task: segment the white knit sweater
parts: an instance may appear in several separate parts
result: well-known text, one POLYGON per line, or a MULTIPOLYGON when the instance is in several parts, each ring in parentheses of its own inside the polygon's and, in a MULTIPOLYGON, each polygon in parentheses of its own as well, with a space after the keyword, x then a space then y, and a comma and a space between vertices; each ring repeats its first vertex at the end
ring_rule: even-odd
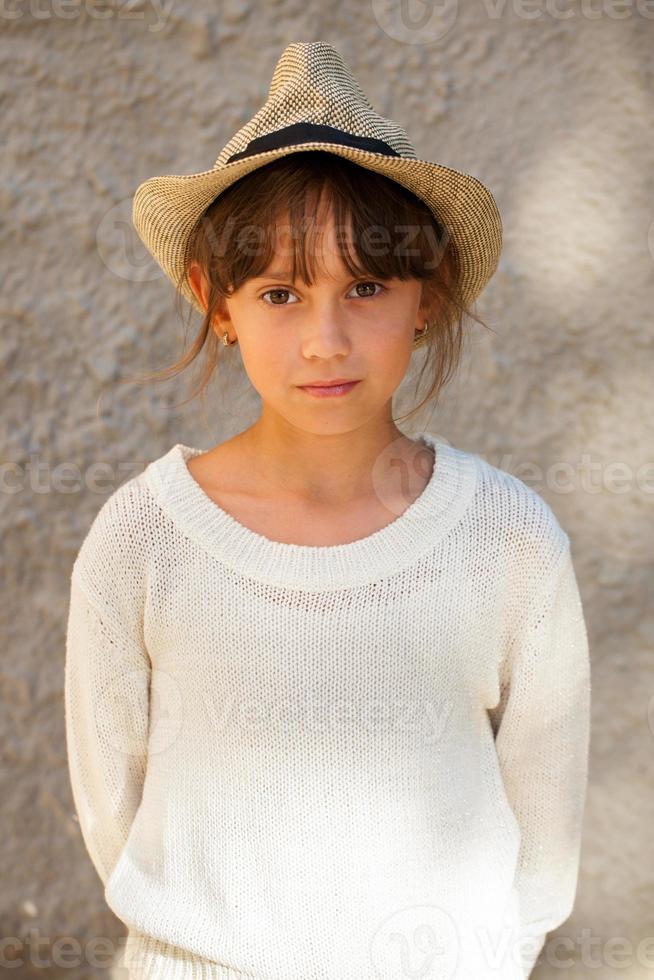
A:
POLYGON ((589 742, 590 677, 587 634, 567 535, 542 497, 517 478, 482 459, 423 433, 420 438, 437 451, 433 474, 418 499, 383 529, 346 545, 310 546, 277 542, 250 530, 213 502, 189 473, 185 460, 203 451, 179 444, 109 495, 93 522, 72 569, 65 674, 66 735, 71 783, 83 839, 104 886, 106 902, 127 927, 130 976, 166 980, 454 980, 514 979, 527 977, 547 934, 570 915, 577 885, 589 742))

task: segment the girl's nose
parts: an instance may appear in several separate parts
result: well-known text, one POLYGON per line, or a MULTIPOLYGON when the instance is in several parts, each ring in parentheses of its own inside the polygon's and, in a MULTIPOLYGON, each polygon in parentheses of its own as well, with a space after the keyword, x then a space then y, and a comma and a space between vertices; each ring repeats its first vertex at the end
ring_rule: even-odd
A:
POLYGON ((347 320, 343 313, 335 310, 331 307, 321 310, 316 310, 308 315, 301 329, 301 335, 302 351, 305 356, 318 356, 322 358, 332 357, 349 353, 351 349, 351 340, 347 320))

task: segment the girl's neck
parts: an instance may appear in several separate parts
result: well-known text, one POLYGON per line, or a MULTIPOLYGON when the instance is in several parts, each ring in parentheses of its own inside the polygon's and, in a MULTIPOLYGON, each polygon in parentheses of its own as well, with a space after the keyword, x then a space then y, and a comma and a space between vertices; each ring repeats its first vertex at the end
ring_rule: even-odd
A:
POLYGON ((245 483, 255 491, 282 499, 331 508, 345 507, 353 503, 388 496, 395 489, 412 498, 421 492, 429 479, 433 463, 433 455, 426 452, 424 445, 405 436, 393 423, 368 425, 350 432, 334 434, 321 434, 277 424, 262 418, 249 428, 210 451, 207 465, 215 463, 223 473, 230 468, 242 491, 245 483))

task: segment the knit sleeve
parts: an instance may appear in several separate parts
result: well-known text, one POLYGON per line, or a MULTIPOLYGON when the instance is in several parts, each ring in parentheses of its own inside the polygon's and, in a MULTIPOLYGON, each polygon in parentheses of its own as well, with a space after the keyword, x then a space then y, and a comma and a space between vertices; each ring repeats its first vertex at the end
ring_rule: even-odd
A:
POLYGON ((92 861, 105 887, 124 845, 140 801, 146 768, 149 704, 150 661, 139 633, 95 600, 90 599, 78 576, 72 573, 67 629, 65 674, 65 726, 69 774, 74 802, 83 839, 92 861))
POLYGON ((527 978, 544 946, 547 933, 562 924, 572 912, 577 884, 587 780, 590 725, 590 665, 586 627, 568 540, 555 570, 541 586, 509 648, 502 672, 500 702, 489 712, 505 788, 521 830, 521 841, 515 882, 520 908, 520 947, 527 978))

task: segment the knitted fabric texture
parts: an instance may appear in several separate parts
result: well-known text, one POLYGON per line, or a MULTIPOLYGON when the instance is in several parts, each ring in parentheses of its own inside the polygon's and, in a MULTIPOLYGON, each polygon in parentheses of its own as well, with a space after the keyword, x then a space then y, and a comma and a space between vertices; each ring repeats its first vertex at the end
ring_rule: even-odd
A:
POLYGON ((590 674, 588 641, 568 537, 544 499, 520 480, 480 458, 423 433, 419 438, 436 453, 433 471, 418 499, 384 528, 352 543, 321 547, 277 542, 248 529, 210 499, 191 475, 186 460, 203 451, 179 443, 109 495, 90 527, 72 567, 65 670, 66 734, 71 785, 84 843, 104 886, 106 902, 127 927, 129 977, 158 980, 399 980, 421 965, 430 980, 514 980, 528 976, 547 935, 571 915, 577 884, 589 748, 590 674))

